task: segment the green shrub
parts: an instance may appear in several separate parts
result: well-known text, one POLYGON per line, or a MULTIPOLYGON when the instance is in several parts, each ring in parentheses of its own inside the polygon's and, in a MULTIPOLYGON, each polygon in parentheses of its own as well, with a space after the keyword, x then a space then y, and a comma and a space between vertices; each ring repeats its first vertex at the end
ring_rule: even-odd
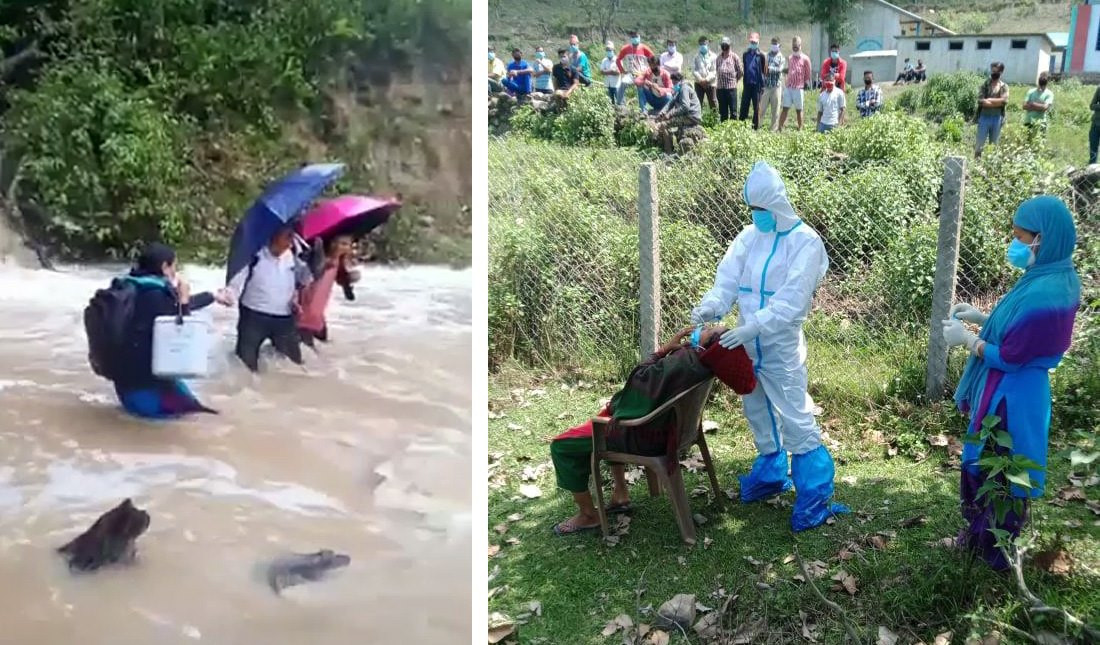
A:
POLYGON ((965 129, 965 122, 961 116, 953 116, 944 119, 937 129, 936 139, 942 142, 952 144, 957 144, 962 142, 965 129))
POLYGON ((847 155, 853 162, 886 161, 915 154, 928 155, 932 146, 926 125, 920 120, 903 115, 884 113, 871 118, 859 119, 836 131, 830 139, 834 150, 847 155))
POLYGON ((615 117, 614 108, 602 88, 589 87, 579 89, 571 95, 567 107, 555 120, 553 140, 561 144, 575 146, 582 145, 594 147, 609 147, 615 144, 614 129, 615 117))
POLYGON ((938 225, 931 222, 922 222, 905 229, 873 263, 871 283, 884 300, 887 307, 894 315, 914 323, 926 323, 930 314, 937 252, 938 225))
POLYGON ((978 91, 984 79, 980 75, 970 72, 956 72, 948 74, 938 74, 931 76, 927 82, 907 90, 900 95, 897 102, 899 106, 911 114, 920 113, 933 121, 940 122, 952 117, 960 117, 967 121, 974 116, 977 107, 978 91))

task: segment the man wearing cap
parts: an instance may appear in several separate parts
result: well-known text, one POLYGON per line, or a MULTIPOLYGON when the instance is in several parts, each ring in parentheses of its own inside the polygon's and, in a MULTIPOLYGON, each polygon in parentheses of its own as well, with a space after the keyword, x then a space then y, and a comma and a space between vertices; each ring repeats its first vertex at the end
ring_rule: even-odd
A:
POLYGON ((660 64, 663 69, 670 74, 681 72, 683 67, 683 55, 677 51, 677 42, 673 39, 668 39, 666 45, 666 51, 660 55, 660 64))
POLYGON ((797 124, 800 131, 803 126, 803 91, 809 88, 812 75, 812 68, 810 60, 802 51, 802 42, 800 37, 794 37, 792 43, 792 54, 788 61, 788 72, 782 98, 782 108, 777 130, 782 131, 790 109, 794 108, 796 112, 797 124))
MULTIPOLYGON (((624 88, 630 84, 636 84, 636 78, 645 74, 648 69, 648 59, 655 54, 648 46, 642 43, 638 30, 628 31, 629 41, 620 51, 616 61, 621 75, 621 84, 624 88)), ((644 113, 645 110, 645 98, 640 90, 638 96, 639 105, 644 113)))
POLYGON ((504 64, 501 60, 496 57, 495 48, 492 46, 488 46, 488 61, 489 65, 488 80, 488 94, 503 92, 503 87, 501 82, 506 72, 504 64))
POLYGON ((747 120, 750 104, 752 108, 753 129, 759 129, 759 113, 761 96, 763 92, 767 71, 767 62, 765 57, 759 50, 759 34, 753 31, 749 37, 749 46, 742 56, 745 73, 740 108, 740 120, 747 120))
POLYGON ((730 39, 723 36, 720 46, 721 53, 716 57, 716 93, 720 119, 723 122, 730 119, 736 119, 737 85, 743 75, 742 60, 732 51, 730 39))
POLYGON ((578 75, 578 79, 581 84, 586 86, 591 83, 592 75, 589 60, 587 54, 580 50, 578 37, 571 34, 570 39, 569 50, 570 62, 573 69, 578 75))
POLYGON ((709 38, 704 36, 699 38, 699 48, 693 62, 694 90, 701 100, 706 99, 712 111, 716 109, 716 81, 717 77, 716 68, 717 55, 709 50, 709 38))
POLYGON ((600 73, 603 78, 607 92, 611 100, 614 105, 622 105, 625 89, 621 81, 621 76, 616 59, 616 54, 613 42, 609 40, 605 44, 605 56, 600 65, 600 73))

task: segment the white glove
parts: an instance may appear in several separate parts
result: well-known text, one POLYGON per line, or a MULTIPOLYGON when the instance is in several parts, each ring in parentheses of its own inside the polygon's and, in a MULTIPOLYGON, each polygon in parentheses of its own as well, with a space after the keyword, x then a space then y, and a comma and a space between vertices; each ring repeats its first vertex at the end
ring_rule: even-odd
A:
POLYGON ((708 304, 702 304, 691 310, 691 324, 695 326, 714 321, 719 317, 713 306, 708 304))
POLYGON ((740 346, 746 345, 756 339, 759 334, 758 326, 754 323, 748 323, 734 329, 726 331, 719 339, 719 344, 724 348, 729 349, 733 349, 740 346))
POLYGON ((965 345, 969 352, 974 353, 976 346, 980 339, 977 335, 967 330, 961 321, 956 319, 950 319, 942 321, 944 339, 949 348, 958 345, 965 345))
POLYGON ((983 313, 975 307, 968 303, 961 302, 952 306, 949 312, 949 317, 979 325, 984 325, 989 316, 983 313))

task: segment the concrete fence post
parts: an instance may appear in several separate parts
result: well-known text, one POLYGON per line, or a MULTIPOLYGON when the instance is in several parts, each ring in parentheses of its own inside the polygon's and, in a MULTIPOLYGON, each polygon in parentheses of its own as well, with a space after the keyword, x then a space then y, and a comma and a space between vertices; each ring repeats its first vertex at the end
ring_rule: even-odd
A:
POLYGON ((660 329, 661 309, 659 222, 659 202, 656 166, 653 162, 641 163, 639 172, 638 211, 640 273, 639 314, 639 327, 640 331, 639 346, 642 359, 646 358, 657 349, 660 329))
POLYGON ((947 318, 955 296, 964 196, 966 161, 964 157, 947 157, 944 161, 944 173, 939 221, 937 255, 932 300, 925 394, 931 400, 942 398, 945 394, 949 348, 944 341, 942 331, 942 321, 947 318))

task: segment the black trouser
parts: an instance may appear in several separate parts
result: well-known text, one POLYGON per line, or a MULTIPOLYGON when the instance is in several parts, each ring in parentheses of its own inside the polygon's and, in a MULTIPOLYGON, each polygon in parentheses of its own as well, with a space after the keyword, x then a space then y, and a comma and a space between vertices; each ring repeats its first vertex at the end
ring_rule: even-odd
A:
POLYGON ((736 88, 718 88, 716 91, 720 120, 724 121, 737 118, 736 112, 737 92, 736 88))
POLYGON ((1089 165, 1093 164, 1097 162, 1097 157, 1098 147, 1100 147, 1100 124, 1094 124, 1092 124, 1089 133, 1089 165))
POLYGON ((241 305, 239 309, 237 332, 236 354, 252 372, 258 371, 259 351, 263 343, 270 339, 277 350, 296 364, 303 364, 299 335, 294 316, 276 316, 255 311, 241 305))
POLYGON ((717 102, 716 95, 716 89, 713 83, 705 85, 698 83, 694 83, 694 88, 702 103, 704 97, 709 105, 710 109, 714 111, 717 102))
POLYGON ((746 120, 748 116, 749 107, 751 104, 752 110, 752 117, 753 129, 759 129, 759 123, 760 101, 763 90, 763 86, 745 84, 741 99, 739 120, 746 120))

